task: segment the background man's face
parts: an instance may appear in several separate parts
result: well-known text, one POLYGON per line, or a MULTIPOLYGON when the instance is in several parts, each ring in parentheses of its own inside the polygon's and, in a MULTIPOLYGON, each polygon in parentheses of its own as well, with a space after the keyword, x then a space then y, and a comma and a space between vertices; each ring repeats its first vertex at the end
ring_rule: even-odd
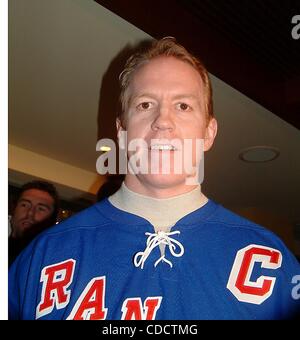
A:
POLYGON ((15 237, 22 237, 29 229, 42 222, 48 219, 52 214, 54 210, 54 199, 47 192, 36 189, 31 189, 24 191, 18 201, 11 220, 12 228, 12 235, 15 237))
MULTIPOLYGON (((151 153, 158 153, 160 161, 165 150, 154 150, 151 146, 152 140, 165 141, 175 139, 183 142, 188 139, 193 141, 193 150, 189 150, 193 162, 196 167, 196 152, 194 142, 198 139, 203 139, 208 138, 209 142, 204 142, 204 149, 207 150, 211 146, 215 133, 211 133, 211 129, 207 125, 205 110, 202 79, 196 70, 188 64, 173 57, 159 57, 152 60, 138 69, 134 75, 128 91, 129 99, 126 123, 126 129, 128 133, 128 144, 131 140, 140 138, 146 141, 148 147, 149 163, 153 162, 153 158, 150 158, 151 153)), ((170 165, 171 173, 167 174, 163 174, 160 169, 160 174, 154 174, 138 175, 141 181, 148 182, 163 187, 175 185, 184 182, 188 175, 185 173, 178 174, 173 171, 175 167, 174 161, 176 150, 169 151, 170 157, 170 165)))

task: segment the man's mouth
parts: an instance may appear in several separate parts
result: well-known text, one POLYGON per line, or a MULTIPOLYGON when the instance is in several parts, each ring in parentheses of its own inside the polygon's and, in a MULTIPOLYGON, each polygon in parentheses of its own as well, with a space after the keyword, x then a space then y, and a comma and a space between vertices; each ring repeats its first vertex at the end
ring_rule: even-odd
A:
POLYGON ((25 227, 29 227, 34 224, 33 223, 32 221, 31 221, 26 220, 22 222, 22 225, 25 227))

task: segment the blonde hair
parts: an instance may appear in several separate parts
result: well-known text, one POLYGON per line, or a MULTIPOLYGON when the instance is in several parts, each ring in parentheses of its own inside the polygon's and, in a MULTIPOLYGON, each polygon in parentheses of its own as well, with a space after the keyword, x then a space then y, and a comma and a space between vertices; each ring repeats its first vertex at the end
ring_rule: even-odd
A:
POLYGON ((133 54, 127 61, 124 69, 119 77, 121 90, 120 97, 122 108, 122 114, 118 116, 123 126, 125 122, 125 114, 127 110, 129 101, 128 90, 131 81, 135 72, 138 68, 152 59, 161 56, 174 57, 192 66, 199 74, 203 83, 204 93, 205 111, 208 122, 213 116, 214 118, 212 100, 212 88, 208 73, 205 67, 201 61, 190 53, 181 45, 177 43, 175 38, 171 37, 166 37, 159 40, 154 40, 146 50, 133 54))

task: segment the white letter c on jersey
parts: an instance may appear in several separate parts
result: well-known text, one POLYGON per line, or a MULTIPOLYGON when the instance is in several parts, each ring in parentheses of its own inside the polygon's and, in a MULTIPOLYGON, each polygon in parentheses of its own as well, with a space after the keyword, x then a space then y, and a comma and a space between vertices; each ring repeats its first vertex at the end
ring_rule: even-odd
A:
POLYGON ((276 269, 280 267, 282 262, 282 255, 278 250, 260 245, 252 244, 238 251, 228 280, 227 287, 239 301, 255 304, 260 304, 270 297, 272 293, 276 279, 275 277, 261 276, 255 281, 250 281, 251 276, 255 262, 260 262, 262 268, 272 269, 276 269))

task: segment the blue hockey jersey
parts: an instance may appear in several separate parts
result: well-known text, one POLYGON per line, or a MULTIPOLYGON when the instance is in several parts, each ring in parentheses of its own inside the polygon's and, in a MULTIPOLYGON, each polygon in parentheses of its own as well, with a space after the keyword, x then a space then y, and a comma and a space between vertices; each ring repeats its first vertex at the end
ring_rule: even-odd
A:
POLYGON ((145 219, 118 209, 105 199, 41 234, 24 250, 11 267, 9 274, 9 319, 158 319, 274 319, 293 318, 300 309, 299 294, 293 294, 296 288, 294 278, 300 276, 300 265, 278 237, 269 231, 249 221, 234 214, 211 200, 204 206, 179 220, 172 229, 174 242, 166 242, 165 255, 166 261, 156 261, 161 258, 160 247, 154 247, 147 255, 142 267, 135 265, 135 255, 145 249, 148 236, 144 233, 154 234, 153 226, 145 219), (174 256, 177 241, 184 249, 182 256, 174 256))

